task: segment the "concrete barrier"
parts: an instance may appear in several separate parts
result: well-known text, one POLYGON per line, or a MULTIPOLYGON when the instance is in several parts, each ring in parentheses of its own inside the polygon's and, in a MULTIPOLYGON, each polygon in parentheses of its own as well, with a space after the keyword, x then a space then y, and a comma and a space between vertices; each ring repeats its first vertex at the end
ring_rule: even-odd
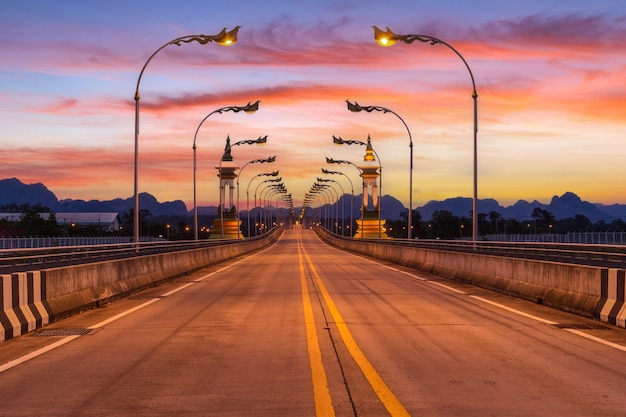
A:
POLYGON ((603 273, 601 279, 601 301, 596 312, 596 317, 603 322, 607 322, 620 327, 626 328, 626 306, 625 302, 626 296, 626 286, 625 271, 620 269, 615 269, 611 268, 603 273))
POLYGON ((175 278, 190 272, 218 262, 264 248, 278 239, 282 233, 282 229, 278 229, 259 239, 243 240, 236 243, 178 252, 144 256, 133 258, 87 264, 5 275, 1 275, 0 298, 0 341, 19 336, 54 321, 80 311, 85 310, 149 287, 166 280, 175 278))
POLYGON ((49 307, 45 301, 45 287, 43 278, 39 271, 17 273, 0 275, 0 341, 13 338, 48 324, 50 316, 49 307))
POLYGON ((390 245, 373 241, 364 241, 342 238, 331 234, 321 229, 316 229, 319 236, 328 243, 336 247, 413 268, 440 276, 463 281, 583 316, 593 318, 622 327, 626 327, 626 316, 624 270, 611 269, 599 267, 494 256, 481 254, 452 252, 408 246, 390 245))

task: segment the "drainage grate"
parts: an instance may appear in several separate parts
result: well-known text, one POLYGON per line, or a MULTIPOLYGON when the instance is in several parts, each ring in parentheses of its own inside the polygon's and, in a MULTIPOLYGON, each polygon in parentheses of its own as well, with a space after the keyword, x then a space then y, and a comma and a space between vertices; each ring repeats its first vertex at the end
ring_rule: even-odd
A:
POLYGON ((66 329, 60 328, 58 329, 45 329, 38 332, 33 335, 36 336, 66 336, 81 335, 85 335, 89 333, 92 329, 86 328, 72 328, 66 329))

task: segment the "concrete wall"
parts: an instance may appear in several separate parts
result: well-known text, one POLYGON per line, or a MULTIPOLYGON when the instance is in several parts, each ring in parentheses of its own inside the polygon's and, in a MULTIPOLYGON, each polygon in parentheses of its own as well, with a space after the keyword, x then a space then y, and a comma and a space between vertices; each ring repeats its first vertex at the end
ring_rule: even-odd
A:
POLYGON ((597 319, 622 327, 626 327, 626 316, 624 270, 514 258, 510 258, 468 253, 461 253, 392 245, 380 243, 341 238, 330 234, 322 229, 318 229, 318 235, 328 243, 339 248, 406 266, 447 278, 456 279, 543 304, 580 315, 597 319))
POLYGON ((65 316, 84 310, 154 285, 159 282, 177 277, 214 263, 267 247, 281 236, 282 229, 278 229, 261 239, 247 240, 222 246, 214 246, 180 252, 152 255, 134 258, 19 273, 0 275, 0 341, 19 336, 65 316))

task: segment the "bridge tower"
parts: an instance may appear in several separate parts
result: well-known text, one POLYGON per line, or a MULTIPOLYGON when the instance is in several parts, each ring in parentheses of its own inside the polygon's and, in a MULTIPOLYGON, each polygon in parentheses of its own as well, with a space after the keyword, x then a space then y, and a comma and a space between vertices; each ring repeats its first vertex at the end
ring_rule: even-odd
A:
POLYGON ((378 189, 377 180, 380 175, 379 168, 382 169, 376 159, 371 143, 370 135, 368 135, 365 155, 364 156, 364 163, 359 167, 361 171, 360 175, 363 179, 363 199, 361 211, 361 217, 357 222, 357 229, 354 238, 366 239, 389 238, 385 232, 384 221, 380 219, 380 199, 378 193, 378 189))
POLYGON ((209 239, 218 239, 222 238, 227 239, 243 239, 243 234, 240 230, 241 220, 238 219, 237 212, 237 208, 233 202, 233 197, 236 186, 235 181, 238 175, 234 172, 240 168, 234 163, 231 151, 230 137, 227 137, 225 150, 218 167, 214 167, 218 170, 218 176, 220 179, 220 197, 221 205, 218 207, 217 216, 214 220, 212 230, 209 239))

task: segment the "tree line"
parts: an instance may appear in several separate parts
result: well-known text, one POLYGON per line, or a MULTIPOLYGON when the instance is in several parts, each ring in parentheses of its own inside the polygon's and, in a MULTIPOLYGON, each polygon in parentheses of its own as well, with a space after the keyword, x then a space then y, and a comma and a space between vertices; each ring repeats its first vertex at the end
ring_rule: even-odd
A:
MULTIPOLYGON (((40 204, 11 204, 0 206, 0 213, 15 213, 14 217, 0 219, 0 237, 82 237, 105 236, 121 236, 134 237, 134 208, 119 214, 120 227, 116 230, 108 230, 108 225, 94 224, 58 223, 56 215, 51 208, 40 204)), ((139 212, 140 228, 140 235, 161 238, 170 240, 189 239, 193 238, 193 233, 188 216, 153 216, 150 210, 142 209, 139 212)), ((213 217, 206 219, 200 216, 204 222, 210 224, 213 217)))
MULTIPOLYGON (((531 219, 504 218, 500 212, 478 213, 478 227, 481 236, 492 235, 548 234, 552 233, 561 234, 576 232, 599 232, 622 231, 626 230, 626 222, 621 219, 615 219, 608 223, 604 219, 594 223, 587 217, 581 214, 557 220, 550 211, 540 208, 536 208, 532 211, 531 219)), ((472 236, 472 216, 458 216, 447 210, 434 211, 431 220, 423 221, 419 212, 415 209, 412 214, 413 237, 425 239, 449 239, 466 238, 472 236)), ((407 223, 407 212, 400 213, 402 220, 392 221, 387 221, 387 234, 391 237, 404 238, 408 236, 406 229, 407 223)))
MULTIPOLYGON (((108 231, 97 225, 58 224, 55 213, 48 207, 38 204, 11 204, 0 207, 0 213, 19 213, 19 218, 11 219, 0 219, 0 236, 100 236, 113 234, 119 236, 133 236, 134 208, 120 214, 120 230, 108 231), (48 213, 47 219, 42 217, 41 213, 48 213)), ((530 219, 521 220, 512 218, 504 218, 502 214, 494 211, 487 213, 479 213, 478 220, 480 235, 507 235, 587 232, 626 231, 626 222, 618 218, 608 223, 604 221, 593 222, 585 216, 580 214, 567 218, 556 220, 553 214, 546 209, 534 208, 530 219)), ((447 210, 434 211, 431 220, 422 220, 419 210, 412 210, 413 237, 423 239, 449 239, 468 238, 472 236, 472 216, 458 216, 447 210)), ((169 240, 193 238, 192 221, 188 216, 164 216, 154 217, 149 210, 140 210, 139 216, 142 236, 162 237, 169 240)), ((396 238, 407 238, 407 212, 402 212, 400 220, 386 221, 387 235, 396 238)), ((200 224, 210 225, 214 216, 201 216, 200 224)), ((208 227, 203 227, 199 234, 200 239, 208 237, 209 232, 208 227)), ((356 223, 349 229, 355 230, 356 223)))

